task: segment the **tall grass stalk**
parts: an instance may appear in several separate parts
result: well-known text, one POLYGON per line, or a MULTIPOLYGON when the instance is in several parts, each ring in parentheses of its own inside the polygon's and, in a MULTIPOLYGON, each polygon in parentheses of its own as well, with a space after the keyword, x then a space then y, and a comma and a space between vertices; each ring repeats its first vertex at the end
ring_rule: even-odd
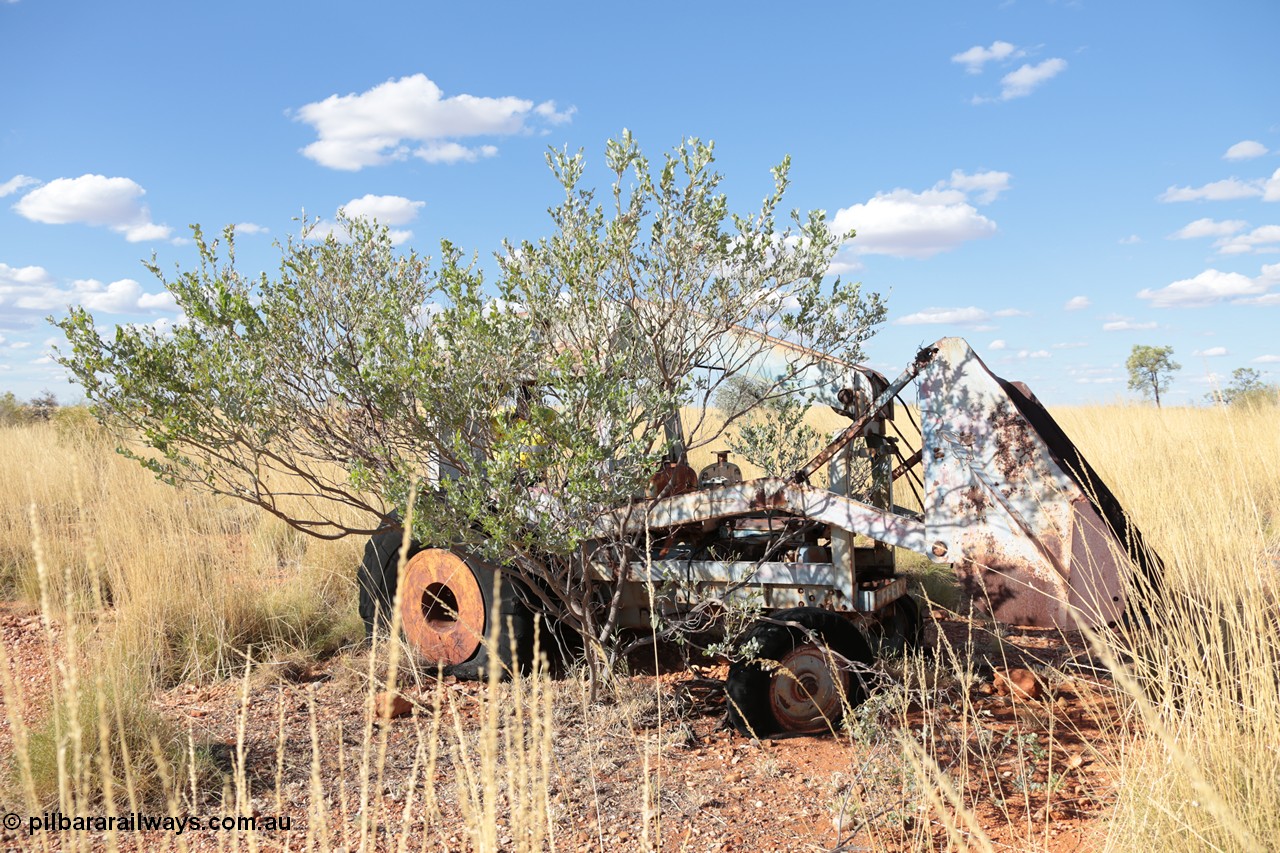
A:
MULTIPOLYGON (((360 544, 305 541, 242 508, 161 486, 96 442, 32 426, 4 429, 0 447, 0 584, 38 609, 49 677, 48 695, 29 695, 4 649, 0 680, 12 759, 5 768, 4 801, 30 813, 115 814, 156 808, 164 813, 244 815, 276 808, 299 819, 288 836, 249 832, 212 841, 172 835, 162 841, 178 851, 212 843, 233 849, 410 850, 435 847, 495 850, 573 849, 581 829, 603 848, 620 819, 643 848, 679 849, 680 833, 663 814, 670 736, 679 728, 658 688, 619 678, 606 710, 580 678, 551 681, 543 669, 487 684, 482 712, 470 713, 475 697, 418 668, 394 642, 365 651, 342 650, 358 633, 351 576, 360 544), (158 691, 183 683, 229 684, 239 697, 229 766, 153 701, 158 691), (271 681, 272 661, 317 661, 337 652, 330 668, 353 673, 364 712, 354 727, 332 720, 311 685, 271 681), (601 756, 634 766, 638 783, 624 816, 604 813, 601 756), (374 714, 379 691, 405 692, 416 704, 414 717, 394 722, 374 714), (290 741, 287 703, 302 715, 302 742, 290 741), (276 738, 265 751, 250 740, 263 719, 276 738), (586 806, 567 797, 573 787, 588 791, 586 806), (278 700, 268 708, 258 699, 269 687, 278 700)), ((1107 850, 1268 850, 1280 840, 1280 435, 1273 410, 1186 410, 1112 406, 1054 412, 1166 560, 1166 590, 1146 635, 1098 639, 1091 651, 1110 680, 1039 665, 1037 675, 1050 686, 1073 686, 1094 730, 1057 714, 1049 702, 1009 700, 1024 728, 997 737, 974 697, 983 660, 1003 666, 1007 644, 999 629, 973 617, 967 639, 883 666, 880 687, 833 735, 848 757, 848 771, 832 781, 833 838, 822 840, 884 850, 958 848, 1052 849, 1057 809, 1077 799, 1064 784, 1086 780, 1115 798, 1092 826, 1087 846, 1107 850), (1062 763, 1084 738, 1085 767, 1062 763)), ((109 833, 106 838, 40 831, 22 846, 45 850, 137 847, 138 838, 109 833)))

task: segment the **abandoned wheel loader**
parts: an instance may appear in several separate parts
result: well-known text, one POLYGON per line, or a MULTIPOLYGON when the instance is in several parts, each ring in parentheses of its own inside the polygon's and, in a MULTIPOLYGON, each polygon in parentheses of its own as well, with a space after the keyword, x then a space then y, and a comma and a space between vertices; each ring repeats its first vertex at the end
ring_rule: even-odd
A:
MULTIPOLYGON (((731 667, 726 688, 732 724, 754 734, 825 731, 867 694, 863 677, 875 654, 912 647, 920 640, 921 615, 896 567, 896 549, 907 549, 952 566, 963 588, 996 619, 1007 624, 1066 629, 1112 625, 1132 615, 1127 598, 1136 577, 1158 585, 1162 567, 1107 487, 1028 388, 996 377, 963 339, 948 337, 920 350, 905 371, 893 381, 865 368, 847 368, 832 406, 852 420, 818 455, 790 476, 746 479, 725 452, 697 475, 677 456, 654 479, 654 497, 605 512, 594 522, 601 544, 629 540, 655 543, 622 584, 620 622, 629 629, 650 630, 653 618, 675 615, 700 602, 750 599, 761 608, 761 621, 747 634, 754 657, 731 667), (919 448, 894 425, 894 404, 912 383, 918 383, 919 448), (902 483, 910 488, 921 510, 905 509, 893 500, 902 483), (851 472, 856 460, 870 476, 853 498, 851 472), (811 484, 825 468, 826 487, 811 484)), ((491 616, 495 566, 453 550, 414 547, 404 570, 400 601, 405 638, 424 659, 449 665, 460 676, 476 676, 493 664, 522 667, 532 653, 530 607, 511 583, 496 605, 504 625, 493 653, 483 643, 491 616)), ((394 592, 399 534, 392 532, 370 540, 362 573, 362 605, 394 592)), ((602 545, 589 560, 603 585, 615 582, 614 550, 602 545)))

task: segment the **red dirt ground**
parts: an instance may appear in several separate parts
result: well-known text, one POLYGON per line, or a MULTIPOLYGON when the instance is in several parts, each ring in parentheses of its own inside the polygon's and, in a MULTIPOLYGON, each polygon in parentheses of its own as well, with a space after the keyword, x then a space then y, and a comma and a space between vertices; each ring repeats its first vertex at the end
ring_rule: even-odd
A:
MULTIPOLYGON (((920 786, 896 735, 919 742, 952 782, 997 850, 1091 851, 1114 792, 1105 769, 1123 729, 1109 680, 1084 665, 1079 639, 1049 631, 1006 629, 1002 639, 974 631, 966 621, 935 610, 923 654, 940 656, 940 636, 979 677, 968 687, 944 675, 908 704, 906 714, 865 706, 851 737, 803 736, 754 741, 724 729, 722 666, 631 677, 619 693, 636 699, 628 710, 606 704, 584 719, 581 703, 557 700, 551 798, 556 814, 554 848, 563 850, 641 850, 659 831, 663 850, 885 850, 952 847, 938 812, 925 808, 927 785, 920 786), (1035 700, 997 694, 991 676, 1015 667, 1032 667, 1045 694, 1035 700), (642 824, 645 770, 637 744, 661 738, 662 748, 650 751, 649 790, 658 792, 660 830, 642 824), (652 696, 656 686, 667 699, 661 733, 652 696)), ((180 686, 154 697, 159 711, 231 762, 243 710, 246 773, 258 813, 293 815, 293 832, 262 836, 260 849, 304 848, 311 781, 311 703, 316 715, 332 844, 352 850, 358 839, 349 836, 358 806, 360 747, 364 724, 363 654, 353 654, 273 678, 254 678, 246 702, 239 681, 180 686)), ((41 621, 28 608, 0 605, 0 624, 11 670, 26 700, 20 712, 29 726, 47 713, 50 659, 41 621)), ((382 831, 398 832, 420 729, 430 731, 434 681, 401 688, 418 706, 413 715, 390 722, 382 831)), ((409 849, 455 850, 467 847, 449 756, 441 755, 434 778, 446 827, 456 821, 457 831, 412 836, 409 849)), ((480 728, 488 687, 445 680, 464 733, 480 728)), ((215 849, 229 837, 187 836, 194 849, 215 849)), ((0 722, 0 754, 13 755, 7 714, 0 722)), ((121 836, 121 849, 151 849, 152 842, 140 836, 121 836)), ((0 843, 27 850, 26 838, 0 832, 0 843)), ((558 682, 554 690, 577 691, 576 682, 558 682)), ((92 837, 89 847, 106 847, 104 838, 92 837)), ((963 845, 976 841, 962 825, 963 845)), ((218 809, 212 794, 202 806, 218 809)))

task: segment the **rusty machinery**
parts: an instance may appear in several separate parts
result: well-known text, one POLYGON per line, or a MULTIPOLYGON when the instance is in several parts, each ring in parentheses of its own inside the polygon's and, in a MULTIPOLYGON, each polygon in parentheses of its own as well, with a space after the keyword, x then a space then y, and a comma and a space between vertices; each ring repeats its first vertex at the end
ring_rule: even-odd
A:
MULTIPOLYGON (((654 609, 671 616, 699 602, 749 596, 762 607, 763 619, 750 633, 756 657, 731 667, 727 688, 731 719, 739 729, 756 733, 824 730, 865 695, 859 673, 880 649, 909 647, 919 638, 920 614, 896 568, 895 549, 904 548, 952 566, 963 587, 998 620, 1010 624, 1070 629, 1113 624, 1124 618, 1133 571, 1158 584, 1161 566, 1113 495, 1029 389, 995 376, 963 339, 948 337, 920 350, 905 371, 893 382, 869 370, 849 369, 831 404, 852 420, 815 458, 789 476, 746 480, 725 452, 696 475, 677 451, 654 478, 648 499, 602 514, 595 523, 601 544, 644 534, 656 545, 624 583, 620 621, 626 628, 650 629, 654 609), (919 448, 894 428, 893 403, 914 382, 918 382, 919 448), (920 511, 895 504, 895 488, 903 483, 915 494, 920 511), (850 483, 855 463, 866 476, 862 484, 850 483), (827 484, 812 484, 825 468, 827 484)), ((407 640, 427 657, 473 670, 487 656, 483 644, 494 567, 442 549, 426 549, 408 561, 402 603, 407 640)), ((603 547, 592 564, 603 583, 613 582, 615 569, 603 547)), ((520 616, 521 604, 510 596, 498 608, 511 619, 520 616)))

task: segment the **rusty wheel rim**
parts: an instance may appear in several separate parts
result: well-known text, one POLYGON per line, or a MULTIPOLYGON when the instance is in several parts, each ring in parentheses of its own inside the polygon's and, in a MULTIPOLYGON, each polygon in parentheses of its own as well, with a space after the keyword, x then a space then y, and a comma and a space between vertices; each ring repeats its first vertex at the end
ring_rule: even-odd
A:
POLYGON ((400 609, 403 632, 412 648, 427 662, 449 665, 462 663, 473 656, 484 637, 486 617, 483 594, 471 569, 461 557, 444 549, 428 549, 418 553, 405 564, 400 609))
POLYGON ((811 644, 802 644, 784 656, 770 681, 770 704, 774 717, 782 729, 789 732, 802 733, 827 730, 841 716, 848 692, 848 673, 841 670, 832 673, 833 657, 828 649, 811 644))

